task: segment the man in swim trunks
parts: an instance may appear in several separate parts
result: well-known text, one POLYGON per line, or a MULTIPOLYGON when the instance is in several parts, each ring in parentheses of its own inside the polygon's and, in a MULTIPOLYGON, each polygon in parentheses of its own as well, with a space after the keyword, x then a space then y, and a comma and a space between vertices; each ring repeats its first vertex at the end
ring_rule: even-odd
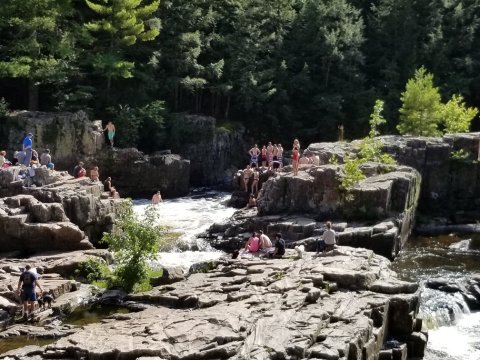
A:
POLYGON ((267 154, 268 164, 269 170, 272 166, 273 160, 273 146, 271 142, 269 142, 267 148, 267 154))
POLYGON ((158 192, 156 193, 152 196, 152 200, 151 201, 153 205, 154 203, 154 205, 158 204, 163 201, 162 200, 160 191, 156 191, 158 192))
POLYGON ((110 120, 103 131, 107 131, 108 138, 110 142, 111 147, 113 147, 114 141, 115 131, 115 127, 114 125, 110 120))
POLYGON ((283 166, 283 148, 281 144, 278 144, 277 149, 277 160, 279 163, 279 167, 282 168, 283 166))
POLYGON ((266 167, 267 159, 267 149, 265 145, 264 144, 261 151, 262 167, 266 167))
POLYGON ((250 157, 251 157, 250 162, 251 167, 258 167, 258 157, 260 154, 260 150, 257 145, 256 143, 249 151, 250 157))

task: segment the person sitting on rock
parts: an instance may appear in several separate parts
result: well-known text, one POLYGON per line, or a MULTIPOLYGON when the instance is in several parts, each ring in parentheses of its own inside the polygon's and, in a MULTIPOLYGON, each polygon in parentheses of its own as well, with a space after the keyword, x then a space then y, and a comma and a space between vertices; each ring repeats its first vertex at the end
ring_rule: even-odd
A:
POLYGON ((73 174, 75 178, 80 178, 85 176, 86 175, 86 171, 84 167, 83 168, 84 164, 81 160, 75 168, 74 167, 73 174))
POLYGON ((256 203, 256 199, 254 195, 255 194, 251 194, 249 198, 248 205, 247 203, 247 208, 252 208, 257 206, 256 203))
POLYGON ((50 153, 50 149, 46 149, 42 154, 40 157, 40 163, 42 166, 46 166, 47 169, 54 170, 54 165, 52 162, 51 156, 50 153))
POLYGON ((99 180, 99 169, 96 165, 91 171, 90 169, 90 178, 92 182, 98 182, 99 180))
POLYGON ((335 236, 336 236, 335 232, 332 228, 332 225, 330 221, 327 221, 326 225, 326 229, 323 234, 321 238, 317 243, 317 254, 320 252, 324 252, 333 250, 335 246, 336 242, 335 236))
POLYGON ((38 287, 41 292, 44 292, 38 280, 38 276, 35 271, 31 271, 31 266, 27 264, 25 267, 25 270, 20 276, 17 287, 17 292, 20 296, 23 303, 23 319, 26 320, 33 318, 34 305, 35 300, 36 302, 36 295, 35 288, 38 287), (23 290, 20 292, 20 288, 23 290))
POLYGON ((245 251, 252 253, 255 253, 259 251, 259 247, 260 243, 259 242, 259 238, 257 237, 255 232, 253 232, 251 236, 245 245, 245 251))
POLYGON ((281 233, 277 233, 275 236, 276 241, 275 244, 275 250, 272 254, 271 252, 271 257, 275 257, 282 258, 285 253, 285 241, 282 237, 281 233))
POLYGON ((112 186, 111 181, 111 177, 107 177, 107 178, 104 183, 104 191, 110 192, 109 193, 112 198, 116 198, 117 197, 117 193, 115 187, 112 186))

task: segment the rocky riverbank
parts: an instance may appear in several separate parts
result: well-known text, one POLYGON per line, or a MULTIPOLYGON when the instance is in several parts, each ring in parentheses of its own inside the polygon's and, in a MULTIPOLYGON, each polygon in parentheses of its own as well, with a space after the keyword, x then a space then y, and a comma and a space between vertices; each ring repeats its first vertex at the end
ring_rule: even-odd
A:
POLYGON ((341 247, 327 255, 318 257, 308 253, 299 259, 289 253, 287 259, 241 259, 221 261, 217 268, 207 273, 191 273, 186 280, 154 288, 151 292, 130 295, 126 300, 142 304, 145 308, 139 312, 112 316, 98 323, 76 328, 68 335, 44 347, 32 346, 2 354, 0 358, 31 359, 94 357, 98 359, 120 358, 125 359, 153 358, 158 359, 246 359, 305 359, 309 358, 328 359, 403 359, 423 356, 427 335, 421 331, 421 320, 417 319, 418 299, 416 284, 399 281, 389 267, 389 261, 368 250, 341 247))

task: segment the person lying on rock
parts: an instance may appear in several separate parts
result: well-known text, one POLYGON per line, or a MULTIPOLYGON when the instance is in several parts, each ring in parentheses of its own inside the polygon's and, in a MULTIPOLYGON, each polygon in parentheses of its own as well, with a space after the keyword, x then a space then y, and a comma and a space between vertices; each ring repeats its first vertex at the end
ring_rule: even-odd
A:
POLYGON ((25 270, 20 276, 17 287, 17 292, 20 296, 23 303, 23 320, 27 320, 33 318, 34 304, 36 300, 36 295, 35 288, 38 287, 41 292, 44 292, 38 280, 38 276, 35 272, 31 270, 31 267, 28 263, 25 267, 25 270), (20 292, 20 288, 22 289, 20 292))
POLYGON ((260 244, 259 239, 254 231, 251 236, 248 240, 245 246, 244 250, 251 253, 255 253, 259 251, 260 247, 260 244))

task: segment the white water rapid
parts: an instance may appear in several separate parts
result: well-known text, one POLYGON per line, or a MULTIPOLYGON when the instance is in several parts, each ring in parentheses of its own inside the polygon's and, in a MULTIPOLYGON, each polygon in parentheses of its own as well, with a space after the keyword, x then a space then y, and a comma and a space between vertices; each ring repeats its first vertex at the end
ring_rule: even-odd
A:
MULTIPOLYGON (((216 260, 224 254, 214 249, 207 243, 196 238, 197 235, 207 230, 209 226, 216 222, 220 222, 227 219, 234 213, 235 209, 225 205, 231 194, 222 192, 200 190, 194 189, 190 195, 180 198, 163 200, 165 201, 155 207, 159 213, 161 224, 167 226, 174 232, 182 234, 178 240, 179 246, 171 252, 160 252, 154 265, 167 266, 181 266, 188 269, 192 264, 204 261, 216 260), (196 250, 185 250, 185 248, 192 248, 196 250)), ((150 204, 150 199, 139 199, 133 201, 135 212, 140 215, 144 212, 146 207, 150 204)))

